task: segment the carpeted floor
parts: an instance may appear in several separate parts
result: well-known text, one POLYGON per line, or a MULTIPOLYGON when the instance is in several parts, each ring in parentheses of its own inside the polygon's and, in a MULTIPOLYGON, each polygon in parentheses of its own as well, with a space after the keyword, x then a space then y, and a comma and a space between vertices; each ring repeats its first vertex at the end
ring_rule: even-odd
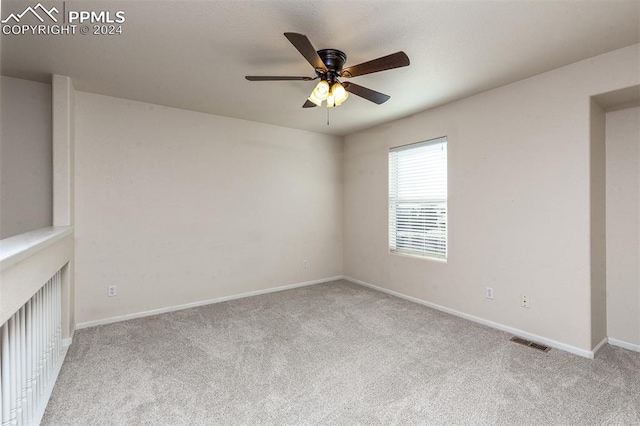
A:
POLYGON ((503 424, 507 425, 592 424, 640 425, 640 354, 606 345, 593 361, 553 349, 548 354, 507 341, 510 335, 344 281, 338 281, 77 331, 43 420, 44 425, 102 425, 337 424, 503 424))

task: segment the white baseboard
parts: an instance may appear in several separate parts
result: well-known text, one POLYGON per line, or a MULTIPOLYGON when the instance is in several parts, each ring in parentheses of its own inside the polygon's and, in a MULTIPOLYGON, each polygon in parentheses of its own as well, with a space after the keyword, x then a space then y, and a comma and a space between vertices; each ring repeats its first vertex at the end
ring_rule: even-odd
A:
POLYGON ((35 413, 30 425, 40 425, 57 380, 59 374, 63 364, 68 351, 68 346, 63 345, 62 351, 57 364, 55 366, 52 372, 52 376, 43 392, 41 401, 35 413))
POLYGON ((140 318, 171 312, 197 307, 233 300, 260 295, 287 290, 302 287, 329 282, 344 279, 344 276, 336 276, 326 278, 277 287, 234 295, 201 301, 172 306, 135 313, 76 324, 75 330, 77 330, 102 325, 125 321, 133 319, 140 318))
POLYGON ((608 338, 606 336, 599 344, 595 346, 592 351, 594 355, 594 357, 603 346, 608 342, 608 338))
POLYGON ((458 311, 420 299, 390 290, 359 280, 346 276, 343 279, 382 292, 407 300, 465 319, 484 325, 533 341, 583 357, 593 359, 594 357, 594 351, 586 350, 566 344, 521 330, 495 322, 458 311))
POLYGON ((72 330, 69 337, 67 338, 63 338, 62 341, 63 346, 67 348, 72 344, 74 333, 75 335, 75 328, 72 330))
POLYGON ((640 352, 640 345, 626 342, 624 341, 612 338, 608 338, 608 343, 611 345, 621 347, 625 349, 632 350, 630 351, 640 352))

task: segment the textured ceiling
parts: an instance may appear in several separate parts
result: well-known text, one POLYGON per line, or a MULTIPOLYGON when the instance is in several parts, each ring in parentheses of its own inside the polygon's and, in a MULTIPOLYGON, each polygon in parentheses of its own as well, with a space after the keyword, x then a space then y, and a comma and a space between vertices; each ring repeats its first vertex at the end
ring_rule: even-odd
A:
MULTIPOLYGON (((79 90, 306 130, 343 135, 610 51, 640 42, 640 1, 324 1, 234 1, 65 1, 65 10, 126 11, 122 35, 103 36, 91 35, 47 36, 41 35, 2 35, 1 74, 47 82, 51 73, 70 76, 79 90), (353 82, 390 95, 392 100, 379 106, 352 95, 341 107, 330 110, 330 126, 326 126, 327 108, 300 108, 314 86, 314 82, 247 82, 243 75, 314 75, 311 67, 282 34, 286 31, 306 34, 317 49, 337 48, 348 54, 347 67, 403 49, 412 61, 409 67, 353 78, 353 82)), ((2 1, 2 16, 21 10, 31 1, 2 1)), ((62 5, 62 1, 41 1, 45 6, 62 5)))

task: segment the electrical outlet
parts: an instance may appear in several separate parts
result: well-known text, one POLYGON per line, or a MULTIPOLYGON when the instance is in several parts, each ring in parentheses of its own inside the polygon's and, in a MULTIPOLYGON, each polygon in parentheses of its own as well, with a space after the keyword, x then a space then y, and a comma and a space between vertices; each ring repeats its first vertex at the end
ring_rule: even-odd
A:
POLYGON ((493 289, 494 288, 488 287, 486 289, 486 298, 488 299, 492 299, 494 298, 494 294, 493 289))
POLYGON ((117 295, 117 289, 115 285, 111 285, 113 286, 108 286, 108 297, 112 297, 117 295))
POLYGON ((307 260, 303 260, 303 268, 307 268, 308 266, 308 262, 307 260))
POLYGON ((524 295, 522 295, 521 298, 521 306, 524 308, 530 308, 530 300, 528 296, 524 295))

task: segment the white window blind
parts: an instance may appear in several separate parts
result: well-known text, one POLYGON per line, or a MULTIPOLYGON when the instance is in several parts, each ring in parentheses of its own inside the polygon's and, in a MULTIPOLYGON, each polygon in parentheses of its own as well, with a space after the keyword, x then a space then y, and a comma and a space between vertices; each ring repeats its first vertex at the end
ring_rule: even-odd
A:
POLYGON ((446 259, 447 255, 447 138, 441 138, 391 149, 389 153, 389 244, 391 252, 409 254, 433 258, 446 259))

